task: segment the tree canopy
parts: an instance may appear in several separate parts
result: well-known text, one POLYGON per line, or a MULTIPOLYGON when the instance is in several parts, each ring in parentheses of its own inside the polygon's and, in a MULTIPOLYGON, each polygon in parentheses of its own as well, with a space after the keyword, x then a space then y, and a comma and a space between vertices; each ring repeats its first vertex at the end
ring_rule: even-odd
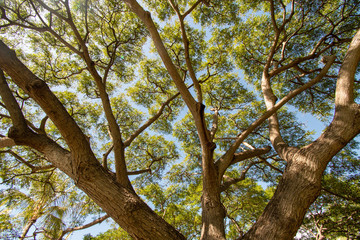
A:
POLYGON ((84 239, 229 239, 293 239, 296 235, 304 239, 320 239, 342 237, 353 239, 360 237, 360 164, 357 137, 360 132, 359 80, 360 42, 360 2, 356 0, 270 0, 264 1, 176 0, 144 1, 128 0, 0 0, 0 39, 0 177, 0 238, 64 239, 76 230, 87 229, 109 218, 116 224, 115 228, 96 236, 86 235, 84 239), (316 120, 323 128, 313 125, 316 120))

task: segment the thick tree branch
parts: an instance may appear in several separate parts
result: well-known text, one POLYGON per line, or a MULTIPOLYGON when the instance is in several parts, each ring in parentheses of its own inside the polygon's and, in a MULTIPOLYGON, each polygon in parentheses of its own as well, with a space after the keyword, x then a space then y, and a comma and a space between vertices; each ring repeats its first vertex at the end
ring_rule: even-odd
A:
POLYGON ((172 61, 165 47, 157 29, 151 17, 151 14, 143 9, 136 0, 123 0, 130 8, 143 22, 147 28, 150 34, 158 53, 182 97, 193 117, 201 145, 202 151, 202 166, 204 174, 204 180, 203 184, 208 186, 204 188, 210 189, 211 183, 206 180, 214 181, 214 174, 217 174, 214 167, 213 156, 213 152, 216 146, 210 139, 210 133, 207 128, 207 125, 205 121, 204 112, 205 106, 200 102, 196 102, 178 72, 176 67, 172 61))
MULTIPOLYGON (((95 164, 97 161, 91 150, 88 140, 72 117, 68 113, 62 104, 51 91, 44 81, 41 80, 32 73, 16 56, 15 52, 10 50, 1 40, 0 42, 0 68, 4 70, 11 77, 13 81, 38 103, 47 115, 57 127, 67 143, 74 156, 74 162, 72 165, 72 174, 78 175, 79 178, 81 176, 76 173, 81 169, 80 165, 84 164, 88 166, 89 162, 85 163, 80 159, 86 159, 95 164)), ((22 141, 27 142, 26 139, 23 139, 21 134, 28 134, 33 137, 35 137, 34 133, 30 133, 28 128, 23 130, 16 128, 17 133, 13 132, 11 133, 22 139, 22 141), (19 136, 15 134, 20 134, 19 136)), ((25 125, 25 122, 20 124, 25 125)))
POLYGON ((3 71, 0 69, 0 95, 5 105, 7 110, 9 113, 14 127, 20 130, 21 131, 25 130, 27 128, 27 124, 25 119, 19 106, 8 85, 5 78, 3 71))
MULTIPOLYGON (((294 236, 298 228, 301 224, 305 215, 306 211, 320 193, 321 189, 321 180, 324 170, 331 159, 350 141, 360 133, 360 105, 354 104, 351 98, 341 96, 336 107, 334 117, 331 123, 316 141, 298 150, 289 161, 273 197, 262 214, 243 239, 252 239, 261 233, 274 239, 281 239, 284 233, 293 226, 290 236, 294 236), (272 222, 273 227, 267 229, 263 227, 270 222, 272 222), (289 216, 281 219, 277 216, 285 216, 289 216)), ((349 93, 352 84, 348 82, 354 78, 355 72, 352 67, 347 70, 353 73, 352 77, 348 72, 345 79, 341 79, 341 74, 339 74, 340 85, 339 90, 344 94, 349 93)), ((346 65, 346 58, 353 59, 353 64, 358 65, 360 60, 359 52, 350 46, 349 50, 351 53, 346 56, 344 62, 346 65)), ((360 37, 357 33, 355 38, 360 37)), ((360 40, 354 40, 355 43, 360 40)))
POLYGON ((145 11, 138 3, 136 0, 123 0, 130 8, 143 22, 146 26, 151 36, 155 46, 165 66, 177 87, 180 93, 190 110, 194 114, 198 114, 197 110, 197 106, 196 102, 183 81, 178 72, 176 67, 173 63, 166 49, 154 23, 149 12, 145 11))
POLYGON ((360 31, 359 29, 351 42, 340 69, 337 82, 335 96, 335 103, 336 107, 348 106, 354 102, 354 82, 356 70, 358 66, 360 59, 360 31))
POLYGON ((267 146, 269 147, 255 149, 247 150, 239 153, 235 153, 234 156, 233 160, 231 163, 231 165, 250 158, 258 157, 269 152, 271 149, 271 147, 267 146))
MULTIPOLYGON (((270 139, 275 149, 280 156, 282 158, 287 161, 292 158, 292 153, 297 150, 293 148, 289 148, 282 138, 280 132, 279 122, 276 113, 269 118, 269 123, 270 139)), ((326 64, 317 77, 295 90, 290 93, 277 104, 287 100, 285 99, 289 97, 289 94, 294 96, 303 91, 309 88, 318 82, 324 77, 334 61, 335 61, 335 56, 327 57, 327 62, 326 64)), ((275 105, 276 97, 272 92, 270 83, 270 79, 264 72, 262 82, 262 88, 265 101, 267 109, 272 109, 275 105)))
MULTIPOLYGON (((115 167, 117 175, 117 180, 124 185, 130 187, 131 189, 131 185, 126 173, 127 172, 125 159, 124 148, 121 136, 121 132, 117 123, 110 104, 109 97, 106 91, 106 87, 105 85, 107 74, 108 69, 105 73, 104 78, 101 78, 95 67, 95 64, 92 60, 88 49, 86 45, 86 41, 88 37, 88 31, 85 36, 86 37, 82 37, 73 20, 71 11, 68 0, 62 3, 65 7, 67 16, 64 16, 56 10, 51 8, 43 1, 38 0, 39 4, 51 13, 55 15, 60 19, 69 25, 74 35, 75 39, 81 48, 82 52, 76 49, 62 39, 51 27, 47 26, 46 29, 48 31, 54 36, 60 40, 64 45, 68 47, 74 52, 80 56, 85 62, 90 73, 94 79, 96 83, 102 103, 106 118, 109 124, 110 128, 111 137, 113 141, 114 148, 115 162, 115 167)), ((113 63, 113 58, 108 65, 109 69, 113 63)), ((87 3, 85 7, 88 7, 87 3)))
POLYGON ((289 101, 299 94, 305 90, 309 88, 321 80, 325 75, 329 69, 336 57, 332 57, 327 63, 317 77, 310 81, 306 84, 299 88, 289 93, 272 107, 267 110, 264 114, 249 126, 246 130, 242 132, 231 146, 227 152, 218 160, 216 164, 218 165, 220 176, 222 176, 231 162, 234 154, 240 145, 246 138, 246 137, 265 121, 267 119, 271 116, 284 105, 289 101))
POLYGON ((15 146, 16 145, 15 141, 11 138, 7 137, 3 137, 1 138, 0 139, 0 149, 2 148, 15 146))
MULTIPOLYGON (((125 150, 124 145, 122 139, 121 132, 114 115, 112 109, 110 102, 109 97, 106 90, 106 83, 107 73, 114 61, 113 57, 108 64, 108 68, 105 72, 105 76, 102 78, 96 69, 95 64, 92 60, 87 46, 86 41, 87 36, 82 37, 73 20, 71 11, 68 0, 63 3, 66 9, 67 16, 66 17, 62 15, 55 10, 51 8, 42 1, 38 1, 45 9, 54 14, 67 23, 70 27, 74 35, 77 42, 81 48, 83 52, 75 51, 85 62, 89 71, 96 83, 102 103, 105 115, 109 125, 111 137, 113 142, 115 159, 115 164, 116 176, 118 181, 125 186, 129 187, 131 190, 131 184, 127 176, 127 172, 125 158, 125 150)), ((51 31, 51 32, 56 38, 55 32, 51 31)))

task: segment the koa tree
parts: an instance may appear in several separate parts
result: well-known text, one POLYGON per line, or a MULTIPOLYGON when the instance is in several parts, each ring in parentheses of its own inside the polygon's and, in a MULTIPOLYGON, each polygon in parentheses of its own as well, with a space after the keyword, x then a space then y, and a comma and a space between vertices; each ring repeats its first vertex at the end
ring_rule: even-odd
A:
POLYGON ((359 161, 356 157, 356 137, 360 131, 360 108, 356 100, 359 93, 358 66, 360 59, 360 3, 355 0, 316 1, 276 0, 261 1, 179 0, 144 1, 126 0, 1 0, 0 5, 0 55, 1 179, 1 225, 3 237, 61 239, 74 231, 87 228, 108 218, 113 219, 124 231, 121 236, 136 239, 292 239, 299 232, 302 238, 346 235, 356 237, 359 219, 359 161), (308 118, 325 123, 326 127, 313 126, 308 118), (311 134, 311 128, 319 131, 315 138, 311 134))

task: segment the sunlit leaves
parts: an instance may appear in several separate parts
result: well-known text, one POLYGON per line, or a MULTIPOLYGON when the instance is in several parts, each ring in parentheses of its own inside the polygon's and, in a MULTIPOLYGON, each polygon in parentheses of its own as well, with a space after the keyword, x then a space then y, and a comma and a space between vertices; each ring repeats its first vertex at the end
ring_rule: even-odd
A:
POLYGON ((307 229, 303 229, 303 232, 309 235, 314 234, 320 234, 330 239, 335 238, 347 237, 354 238, 358 237, 360 218, 359 211, 360 207, 359 200, 360 196, 359 179, 346 180, 343 178, 337 178, 333 175, 329 174, 324 177, 323 183, 324 189, 321 195, 312 207, 309 213, 305 219, 304 224, 307 229))
POLYGON ((135 102, 144 106, 148 108, 155 104, 160 104, 165 101, 169 98, 176 93, 175 86, 165 68, 162 67, 160 62, 156 60, 145 60, 140 63, 139 67, 139 71, 141 80, 137 82, 129 88, 129 95, 135 102))
POLYGON ((205 102, 208 107, 214 108, 218 110, 230 110, 240 109, 240 108, 254 100, 254 98, 240 83, 236 76, 232 75, 221 75, 213 78, 209 81, 205 83, 203 89, 206 94, 206 98, 205 102))
POLYGON ((252 224, 257 218, 265 207, 267 202, 271 198, 271 193, 264 191, 262 187, 257 184, 252 180, 248 179, 235 185, 225 192, 223 199, 224 205, 227 209, 227 221, 230 223, 228 235, 229 239, 234 239, 241 234, 247 231, 252 224), (233 221, 236 221, 235 225, 233 221))
POLYGON ((199 237, 199 225, 201 221, 201 218, 199 214, 200 207, 198 203, 199 203, 200 193, 200 187, 191 185, 188 186, 177 184, 166 187, 164 192, 164 187, 157 184, 153 184, 143 189, 141 193, 151 201, 159 215, 163 217, 171 224, 175 226, 183 232, 187 239, 195 239, 199 237))
MULTIPOLYGON (((21 46, 17 53, 28 67, 49 85, 71 116, 87 136, 95 156, 103 165, 107 161, 107 170, 113 171, 115 158, 112 149, 112 135, 107 117, 113 114, 123 141, 128 174, 136 192, 152 206, 156 212, 177 228, 189 239, 197 239, 201 230, 200 207, 202 189, 202 153, 198 133, 191 115, 187 111, 172 78, 157 53, 151 49, 151 40, 143 24, 130 10, 123 1, 118 0, 28 1, 1 1, 1 37, 12 47, 21 46), (104 103, 110 102, 111 110, 104 114, 104 103)), ((274 1, 273 12, 269 1, 225 1, 213 0, 205 2, 176 0, 172 1, 174 8, 179 10, 180 20, 168 0, 155 1, 139 1, 151 14, 166 49, 182 80, 192 95, 196 95, 193 84, 198 80, 202 93, 205 125, 209 130, 209 139, 216 144, 213 161, 217 161, 227 151, 238 135, 265 112, 264 102, 259 98, 264 68, 268 72, 273 92, 280 99, 317 76, 323 65, 319 56, 337 55, 336 62, 323 80, 291 101, 293 107, 283 108, 277 112, 283 139, 290 145, 300 147, 309 143, 311 135, 293 112, 300 111, 315 115, 325 122, 332 113, 336 75, 349 40, 359 25, 358 1, 293 1, 274 1), (195 74, 190 77, 190 63, 195 74), (191 13, 187 11, 198 3, 191 13)), ((97 215, 100 211, 86 195, 72 188, 72 183, 50 165, 45 157, 29 149, 16 147, 2 150, 0 167, 2 183, 6 186, 1 198, 10 211, 1 211, 2 229, 22 228, 33 215, 29 206, 36 204, 40 208, 37 226, 56 238, 65 227, 81 225, 87 217, 97 215), (20 223, 13 215, 19 209, 23 210, 20 223)), ((246 170, 246 177, 220 195, 227 210, 226 227, 229 239, 235 239, 253 223, 266 204, 286 165, 273 150, 264 156, 241 161, 229 167, 225 173, 227 178, 240 178, 246 170)), ((334 158, 324 178, 324 184, 347 198, 356 196, 359 175, 357 154, 351 151, 356 145, 351 143, 334 158)), ((32 130, 50 137, 63 147, 67 147, 57 127, 46 116, 36 103, 7 80, 32 130)), ((321 220, 332 227, 342 219, 342 211, 350 215, 359 207, 352 201, 347 205, 325 195, 319 204, 324 213, 321 220)), ((240 146, 237 153, 270 145, 267 123, 263 123, 254 130, 240 146)), ((5 137, 11 123, 8 112, 1 103, 1 135, 5 137)), ((122 231, 112 231, 96 237, 128 238, 122 231)))
POLYGON ((166 167, 172 164, 176 161, 178 157, 178 153, 175 146, 174 142, 166 140, 166 138, 159 136, 151 136, 148 134, 144 134, 136 139, 134 143, 128 148, 127 153, 127 159, 129 159, 128 166, 128 171, 131 172, 142 170, 147 170, 147 172, 135 177, 134 185, 139 188, 149 184, 153 182, 157 182, 161 180, 166 167))

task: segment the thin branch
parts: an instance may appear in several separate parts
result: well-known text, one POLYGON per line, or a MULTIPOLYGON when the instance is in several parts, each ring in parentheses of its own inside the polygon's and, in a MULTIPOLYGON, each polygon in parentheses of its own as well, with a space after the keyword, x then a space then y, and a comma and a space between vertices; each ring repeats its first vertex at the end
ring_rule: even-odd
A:
POLYGON ((107 171, 108 169, 108 163, 107 159, 109 154, 110 154, 114 147, 112 144, 111 146, 103 155, 102 161, 102 165, 107 171))
POLYGON ((239 236, 240 234, 239 239, 244 235, 243 229, 242 231, 241 227, 234 218, 232 218, 226 211, 226 216, 230 219, 235 226, 237 231, 239 234, 239 236))
POLYGON ((225 191, 231 186, 239 182, 244 180, 246 176, 246 174, 250 169, 253 166, 262 162, 258 161, 256 162, 251 162, 241 173, 240 177, 236 178, 232 178, 227 176, 224 176, 225 181, 221 184, 220 189, 221 192, 225 191))
POLYGON ((214 111, 213 118, 212 128, 210 132, 210 136, 211 136, 210 140, 213 141, 218 128, 219 114, 219 112, 217 108, 213 109, 210 109, 214 111))
POLYGON ((330 194, 335 196, 346 200, 351 201, 358 203, 360 203, 360 198, 355 198, 342 195, 343 194, 336 193, 333 191, 325 187, 322 187, 322 190, 330 194))
POLYGON ((203 0, 199 0, 196 2, 186 11, 185 12, 182 16, 184 17, 182 18, 184 18, 192 12, 203 0))
POLYGON ((197 95, 197 99, 199 103, 202 103, 202 92, 201 87, 197 78, 191 62, 190 55, 190 50, 189 45, 190 43, 188 38, 187 35, 184 22, 184 17, 180 12, 180 11, 177 6, 174 2, 173 0, 169 0, 169 2, 172 7, 177 14, 179 19, 181 32, 182 34, 183 46, 184 44, 185 59, 189 74, 193 82, 195 90, 197 95))
POLYGON ((58 239, 58 240, 62 240, 64 236, 68 233, 76 231, 85 229, 93 226, 102 222, 110 217, 108 214, 105 215, 89 223, 82 226, 75 227, 71 228, 68 228, 63 231, 61 235, 58 239))
POLYGON ((140 134, 153 123, 161 116, 166 106, 168 106, 168 104, 181 94, 177 93, 176 93, 161 105, 161 106, 157 113, 146 122, 138 129, 132 134, 129 137, 125 142, 124 140, 124 145, 125 147, 129 146, 136 137, 140 134))
POLYGON ((14 157, 19 161, 31 169, 34 169, 35 167, 20 156, 14 152, 10 150, 6 151, 3 151, 10 154, 14 157))
MULTIPOLYGON (((180 95, 179 91, 178 93, 175 94, 162 104, 157 113, 146 122, 138 129, 132 134, 130 135, 126 141, 124 141, 124 146, 127 147, 132 143, 135 138, 139 135, 153 123, 161 116, 165 107, 169 105, 170 102, 180 95)), ((213 76, 213 75, 209 75, 208 77, 198 82, 203 83, 210 79, 211 76, 213 76)), ((195 84, 191 84, 191 85, 187 87, 189 89, 193 87, 194 85, 195 84)))
POLYGON ((23 158, 19 155, 13 151, 12 150, 9 150, 5 151, 0 151, 0 152, 4 153, 8 153, 12 155, 16 159, 20 162, 22 163, 31 169, 31 173, 35 173, 40 171, 49 169, 54 168, 55 168, 55 166, 51 164, 52 165, 40 166, 35 166, 30 163, 23 158))

